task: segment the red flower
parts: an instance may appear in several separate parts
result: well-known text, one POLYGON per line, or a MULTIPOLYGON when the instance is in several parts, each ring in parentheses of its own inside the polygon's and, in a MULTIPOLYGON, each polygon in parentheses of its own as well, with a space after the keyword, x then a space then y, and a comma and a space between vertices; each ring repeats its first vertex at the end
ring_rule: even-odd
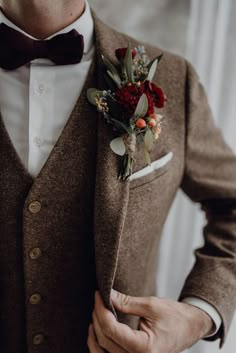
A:
MULTIPOLYGON (((119 48, 115 50, 115 53, 118 60, 121 61, 125 58, 127 50, 127 48, 119 48)), ((132 58, 133 60, 136 55, 138 53, 134 50, 131 51, 132 55, 132 58)))
POLYGON ((167 99, 162 89, 149 81, 146 81, 145 84, 146 94, 147 92, 152 96, 155 106, 159 108, 163 108, 167 99))
POLYGON ((154 113, 154 102, 153 98, 149 92, 145 90, 145 87, 143 83, 139 86, 131 84, 130 84, 126 86, 125 86, 120 89, 115 93, 115 97, 117 101, 120 105, 121 106, 121 110, 124 119, 129 119, 133 116, 140 98, 141 98, 142 94, 145 93, 148 99, 148 110, 147 115, 150 115, 154 113))

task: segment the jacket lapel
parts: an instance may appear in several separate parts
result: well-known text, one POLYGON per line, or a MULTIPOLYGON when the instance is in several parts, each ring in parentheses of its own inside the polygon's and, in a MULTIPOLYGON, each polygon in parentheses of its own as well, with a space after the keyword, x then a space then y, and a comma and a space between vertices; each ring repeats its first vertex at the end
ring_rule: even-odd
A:
MULTIPOLYGON (((96 176, 95 205, 95 250, 97 274, 98 286, 106 306, 114 311, 110 299, 110 293, 113 285, 116 269, 120 242, 126 214, 129 196, 129 182, 124 183, 117 178, 120 160, 111 150, 109 145, 114 136, 113 130, 105 121, 102 115, 98 113, 97 167, 96 176)), ((127 42, 122 37, 114 38, 112 30, 99 21, 93 13, 95 25, 97 60, 98 88, 104 89, 106 87, 103 76, 103 69, 101 59, 101 53, 114 61, 114 52, 116 48, 127 46, 127 42)))

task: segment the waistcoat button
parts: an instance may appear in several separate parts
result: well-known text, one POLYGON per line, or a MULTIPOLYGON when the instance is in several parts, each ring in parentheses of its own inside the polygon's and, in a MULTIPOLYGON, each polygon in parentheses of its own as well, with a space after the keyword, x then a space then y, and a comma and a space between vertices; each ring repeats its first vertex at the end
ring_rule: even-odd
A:
POLYGON ((41 249, 37 247, 33 248, 32 248, 29 254, 30 258, 33 260, 35 260, 39 258, 42 254, 41 249))
POLYGON ((30 212, 34 214, 38 213, 41 209, 41 203, 37 201, 34 201, 29 204, 29 208, 28 208, 30 212))
POLYGON ((41 334, 36 334, 33 338, 33 344, 35 345, 39 345, 43 343, 44 341, 44 336, 41 334))
POLYGON ((32 305, 39 304, 41 301, 41 296, 37 293, 33 294, 30 298, 30 302, 32 305))

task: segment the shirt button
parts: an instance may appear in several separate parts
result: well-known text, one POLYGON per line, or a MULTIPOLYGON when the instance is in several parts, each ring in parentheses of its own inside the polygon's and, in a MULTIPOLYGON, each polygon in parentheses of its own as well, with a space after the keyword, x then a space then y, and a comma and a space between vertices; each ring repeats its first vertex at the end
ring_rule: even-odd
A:
POLYGON ((35 345, 39 345, 43 343, 44 341, 44 336, 41 334, 36 334, 33 338, 33 344, 35 345))
POLYGON ((41 203, 37 201, 34 201, 30 203, 28 208, 31 213, 35 214, 39 212, 40 212, 41 208, 41 203))
POLYGON ((35 85, 36 91, 39 95, 42 95, 44 93, 45 89, 45 85, 43 83, 39 83, 37 81, 35 85))
POLYGON ((33 260, 38 259, 42 254, 41 249, 36 247, 34 248, 32 248, 29 254, 30 258, 33 260))
POLYGON ((41 296, 37 293, 36 293, 30 296, 30 302, 32 305, 36 305, 40 303, 41 301, 41 296))
POLYGON ((41 147, 42 143, 42 141, 39 137, 35 136, 33 140, 34 145, 37 147, 41 147))

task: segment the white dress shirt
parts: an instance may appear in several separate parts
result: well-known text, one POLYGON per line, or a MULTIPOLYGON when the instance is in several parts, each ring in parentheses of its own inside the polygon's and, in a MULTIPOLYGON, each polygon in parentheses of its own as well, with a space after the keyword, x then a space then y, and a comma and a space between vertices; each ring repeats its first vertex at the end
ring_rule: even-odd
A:
MULTIPOLYGON (((36 178, 46 161, 56 142, 61 134, 66 123, 73 109, 80 94, 88 72, 95 50, 93 34, 94 32, 94 24, 89 5, 86 0, 85 10, 80 18, 70 25, 47 38, 48 40, 58 34, 69 32, 70 30, 75 29, 84 36, 84 55, 81 63, 71 65, 57 66, 47 59, 37 59, 13 71, 7 71, 0 69, 0 109, 3 121, 10 138, 20 159, 33 178, 36 178)), ((198 298, 192 297, 184 298, 184 302, 200 308, 209 314, 215 323, 215 329, 213 333, 217 332, 222 322, 220 315, 213 306, 198 298)), ((36 39, 19 28, 5 17, 0 10, 0 23, 4 23, 9 26, 21 32, 32 39, 36 39)))
MULTIPOLYGON (((60 135, 80 94, 93 57, 94 51, 93 34, 94 30, 93 21, 89 7, 87 3, 85 11, 81 17, 72 24, 49 37, 51 38, 58 34, 69 32, 70 30, 75 29, 84 36, 84 55, 80 64, 57 66, 47 59, 36 59, 16 70, 10 71, 0 70, 0 107, 3 120, 12 142, 23 164, 34 178, 36 177, 43 166, 60 135)), ((20 29, 12 23, 0 12, 0 21, 34 39, 34 38, 20 29)))

